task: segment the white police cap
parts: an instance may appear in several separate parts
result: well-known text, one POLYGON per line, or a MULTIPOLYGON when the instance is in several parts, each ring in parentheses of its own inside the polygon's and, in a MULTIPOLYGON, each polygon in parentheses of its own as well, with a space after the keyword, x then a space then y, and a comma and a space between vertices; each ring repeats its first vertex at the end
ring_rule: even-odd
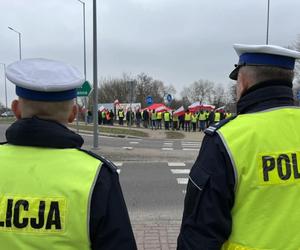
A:
POLYGON ((75 98, 77 93, 76 89, 82 85, 84 81, 84 76, 74 67, 68 64, 58 61, 41 58, 35 58, 31 59, 26 59, 12 63, 6 68, 6 77, 16 85, 16 93, 17 95, 26 99, 40 101, 60 101, 69 100, 75 98))
POLYGON ((294 69, 296 59, 300 59, 300 52, 273 45, 252 45, 238 44, 234 44, 233 46, 235 50, 239 57, 239 62, 235 66, 236 68, 230 73, 229 77, 234 80, 238 79, 237 78, 238 72, 240 67, 248 65, 263 66, 269 66, 282 68, 292 70, 294 69))

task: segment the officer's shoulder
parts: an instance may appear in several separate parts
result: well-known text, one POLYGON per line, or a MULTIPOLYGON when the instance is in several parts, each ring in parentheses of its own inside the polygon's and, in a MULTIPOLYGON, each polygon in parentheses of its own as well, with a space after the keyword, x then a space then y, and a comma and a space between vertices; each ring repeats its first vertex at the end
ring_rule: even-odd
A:
POLYGON ((211 125, 203 132, 207 135, 210 136, 212 136, 216 134, 218 129, 219 129, 230 122, 231 121, 237 117, 238 116, 232 116, 232 117, 225 119, 224 119, 217 123, 211 125))
POLYGON ((91 151, 79 148, 79 150, 99 160, 103 163, 103 166, 107 167, 110 171, 115 172, 117 172, 118 169, 116 165, 111 161, 102 156, 96 154, 91 151))

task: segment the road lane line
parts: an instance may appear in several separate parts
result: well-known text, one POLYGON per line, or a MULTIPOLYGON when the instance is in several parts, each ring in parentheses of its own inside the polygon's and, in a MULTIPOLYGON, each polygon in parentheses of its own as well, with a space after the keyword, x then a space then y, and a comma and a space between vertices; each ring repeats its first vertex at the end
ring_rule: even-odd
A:
POLYGON ((200 149, 198 148, 184 148, 181 150, 188 151, 197 151, 200 149))
POLYGON ((174 174, 189 174, 190 173, 190 169, 171 169, 171 172, 174 174))
POLYGON ((121 147, 124 149, 128 150, 132 150, 134 148, 132 147, 121 147))
POLYGON ((188 178, 176 178, 178 183, 178 184, 185 185, 188 183, 188 178))
POLYGON ((161 148, 161 150, 166 151, 172 151, 174 149, 172 148, 161 148))
POLYGON ((185 163, 181 162, 168 162, 168 166, 171 167, 184 167, 187 165, 185 163))

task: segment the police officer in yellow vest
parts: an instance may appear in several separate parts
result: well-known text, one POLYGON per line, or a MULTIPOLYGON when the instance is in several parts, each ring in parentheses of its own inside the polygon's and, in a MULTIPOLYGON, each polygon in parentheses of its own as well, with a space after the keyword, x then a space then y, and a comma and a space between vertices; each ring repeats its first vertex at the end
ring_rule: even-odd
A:
POLYGON ((198 158, 190 173, 190 180, 188 184, 181 230, 178 240, 178 249, 264 250, 293 250, 300 249, 300 239, 299 235, 300 213, 298 212, 300 204, 300 149, 300 109, 294 105, 292 86, 295 59, 300 59, 300 53, 295 51, 272 45, 242 45, 238 44, 233 46, 239 56, 239 61, 235 69, 230 75, 231 79, 237 80, 237 117, 222 121, 217 125, 212 126, 207 129, 198 158))
POLYGON ((164 124, 165 130, 169 130, 171 118, 171 114, 167 111, 166 112, 165 111, 163 115, 164 117, 164 124))
POLYGON ((0 233, 1 249, 14 250, 51 249, 88 250, 136 249, 136 245, 118 178, 116 167, 109 161, 91 152, 81 149, 83 138, 67 128, 66 124, 73 121, 77 112, 77 108, 74 104, 76 89, 82 85, 84 78, 75 67, 61 62, 44 59, 25 59, 7 66, 6 77, 16 85, 16 93, 20 98, 12 102, 12 109, 17 119, 6 131, 7 142, 0 145, 0 172, 1 176, 0 195, 0 233))

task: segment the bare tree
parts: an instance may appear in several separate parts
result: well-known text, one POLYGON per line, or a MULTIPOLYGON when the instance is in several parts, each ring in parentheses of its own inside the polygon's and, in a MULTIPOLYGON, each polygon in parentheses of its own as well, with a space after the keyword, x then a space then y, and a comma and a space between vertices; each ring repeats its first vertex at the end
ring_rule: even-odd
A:
POLYGON ((189 86, 184 88, 182 92, 181 93, 182 98, 186 99, 191 103, 198 101, 202 103, 212 103, 214 99, 214 84, 212 81, 206 80, 198 80, 193 83, 189 86))

